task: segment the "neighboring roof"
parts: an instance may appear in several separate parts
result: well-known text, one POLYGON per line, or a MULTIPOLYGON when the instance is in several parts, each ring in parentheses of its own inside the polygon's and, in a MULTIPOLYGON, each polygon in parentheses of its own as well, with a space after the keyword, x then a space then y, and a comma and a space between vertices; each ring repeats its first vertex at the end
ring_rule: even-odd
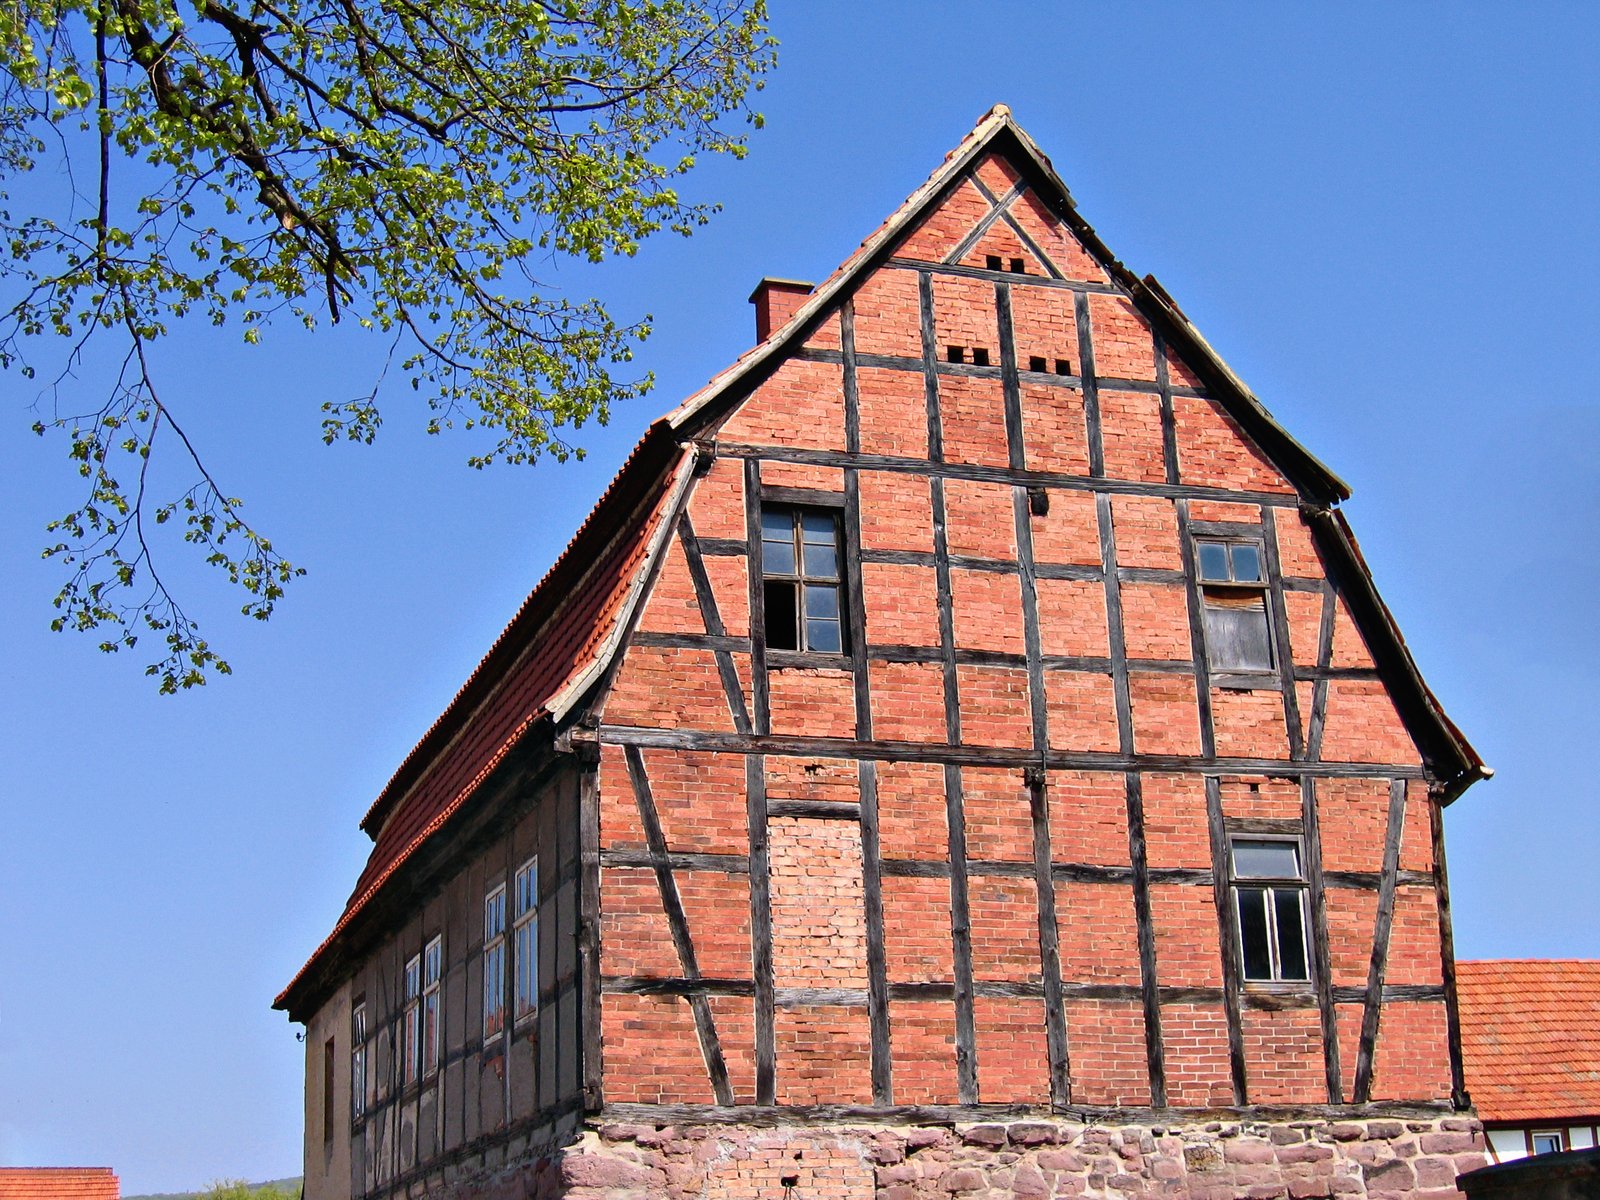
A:
POLYGON ((40 1168, 0 1167, 0 1200, 118 1200, 120 1189, 118 1178, 110 1167, 64 1167, 40 1168))
POLYGON ((1517 960, 1458 961, 1457 977, 1465 1083, 1480 1117, 1486 1121, 1533 1121, 1600 1116, 1600 960, 1517 960))
MULTIPOLYGON (((989 111, 931 175, 785 322, 667 416, 652 424, 590 516, 440 717, 411 751, 360 822, 376 845, 336 927, 273 1004, 296 1013, 319 958, 418 849, 458 811, 475 789, 525 735, 543 720, 561 721, 599 679, 619 645, 669 522, 661 520, 688 481, 692 441, 743 400, 869 271, 877 267, 985 153, 1003 154, 1072 230, 1236 421, 1293 483, 1311 510, 1324 511, 1349 495, 1349 487, 1286 432, 1192 326, 1153 277, 1138 278, 1113 257, 1081 215, 1050 162, 1001 104, 989 111)), ((1363 624, 1407 723, 1452 796, 1489 772, 1428 691, 1380 600, 1374 617, 1363 624)), ((1345 536, 1324 542, 1376 598, 1367 569, 1345 536)))

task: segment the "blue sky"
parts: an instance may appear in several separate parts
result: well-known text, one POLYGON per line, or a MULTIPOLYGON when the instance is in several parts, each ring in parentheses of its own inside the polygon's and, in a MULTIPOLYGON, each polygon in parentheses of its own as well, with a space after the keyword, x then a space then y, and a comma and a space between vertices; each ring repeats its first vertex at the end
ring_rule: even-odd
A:
POLYGON ((601 294, 622 316, 653 312, 657 331, 640 356, 659 388, 587 438, 587 463, 470 472, 466 439, 423 437, 409 389, 393 388, 376 447, 322 446, 317 405, 369 389, 381 348, 357 331, 271 332, 262 348, 244 348, 236 331, 184 330, 158 352, 168 395, 218 473, 289 556, 311 569, 266 627, 228 616, 238 602, 211 593, 209 632, 238 673, 197 693, 158 699, 137 666, 46 628, 56 577, 38 559, 44 522, 72 504, 61 445, 28 434, 34 391, 16 376, 0 377, 0 629, 0 1144, 0 1164, 105 1164, 117 1168, 129 1193, 299 1172, 301 1046, 269 1002, 335 920, 367 850, 356 820, 567 540, 641 429, 754 340, 748 292, 763 274, 820 280, 917 185, 991 104, 1005 100, 1059 168, 1091 224, 1134 270, 1153 273, 1287 427, 1355 488, 1347 515, 1429 681, 1497 774, 1446 814, 1460 956, 1595 956, 1600 836, 1586 754, 1600 739, 1596 708, 1600 405, 1591 379, 1598 332, 1600 9, 1584 6, 1378 6, 813 3, 779 6, 780 65, 759 105, 769 119, 745 163, 711 163, 686 189, 725 211, 688 242, 668 235, 622 265, 552 270, 563 289, 601 294))

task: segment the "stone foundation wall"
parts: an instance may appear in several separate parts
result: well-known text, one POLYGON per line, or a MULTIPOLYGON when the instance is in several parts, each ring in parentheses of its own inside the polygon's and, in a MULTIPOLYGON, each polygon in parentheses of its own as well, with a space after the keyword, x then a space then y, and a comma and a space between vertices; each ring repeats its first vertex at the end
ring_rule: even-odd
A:
POLYGON ((1453 1117, 1425 1119, 1213 1121, 1110 1126, 1047 1120, 953 1126, 873 1125, 758 1127, 730 1125, 601 1124, 552 1160, 457 1189, 458 1196, 499 1200, 825 1200, 1118 1200, 1148 1197, 1181 1197, 1198 1200, 1462 1200, 1454 1178, 1487 1163, 1482 1128, 1475 1119, 1453 1117))

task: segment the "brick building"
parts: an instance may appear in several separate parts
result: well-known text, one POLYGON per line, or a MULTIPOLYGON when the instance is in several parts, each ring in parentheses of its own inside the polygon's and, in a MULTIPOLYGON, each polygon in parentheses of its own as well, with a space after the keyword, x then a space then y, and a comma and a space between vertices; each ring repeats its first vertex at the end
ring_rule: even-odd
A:
POLYGON ((0 1200, 119 1200, 120 1184, 114 1171, 107 1167, 0 1167, 0 1200))
POLYGON ((364 817, 373 853, 335 929, 276 1003, 308 1028, 306 1200, 410 1194, 851 1197, 909 1200, 988 1190, 1014 1196, 1454 1196, 1454 1174, 1485 1161, 1462 1078, 1441 821, 1444 806, 1487 770, 1424 685, 1336 507, 1347 488, 1276 423, 1149 276, 1140 280, 1109 255, 1038 148, 1001 107, 989 113, 903 206, 819 287, 768 279, 756 292, 760 344, 649 430, 569 547, 364 817))

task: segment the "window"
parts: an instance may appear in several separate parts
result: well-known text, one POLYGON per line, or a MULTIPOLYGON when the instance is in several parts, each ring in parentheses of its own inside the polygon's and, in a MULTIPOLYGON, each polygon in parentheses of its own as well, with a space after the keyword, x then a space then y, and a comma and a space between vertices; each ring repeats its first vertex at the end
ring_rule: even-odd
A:
POLYGON ((839 522, 837 515, 828 509, 784 506, 761 509, 764 610, 766 645, 769 649, 841 654, 846 650, 842 615, 839 522))
POLYGON ((418 1076, 421 1042, 421 1013, 420 1006, 421 976, 421 955, 408 959, 404 972, 403 1047, 403 1083, 407 1085, 415 1082, 418 1076))
POLYGON ((1258 673, 1272 671, 1275 667, 1267 610, 1266 584, 1261 547, 1258 542, 1197 539, 1196 545, 1204 615, 1204 632, 1208 664, 1214 673, 1258 673))
POLYGON ((1564 1148, 1564 1139, 1561 1130, 1532 1132, 1530 1136, 1531 1153, 1535 1155, 1561 1152, 1564 1148))
POLYGON ((330 1037, 324 1042, 323 1069, 323 1095, 322 1114, 323 1139, 326 1144, 333 1140, 335 1124, 334 1110, 336 1049, 334 1038, 330 1037))
POLYGON ((536 856, 518 869, 515 876, 513 941, 515 962, 514 1015, 518 1023, 534 1015, 538 1006, 538 867, 536 856))
POLYGON ((437 1072, 440 1048, 442 941, 437 935, 425 946, 422 1008, 423 1006, 422 1074, 425 1079, 437 1072))
POLYGON ((504 1026, 505 968, 506 888, 502 883, 489 892, 485 900, 483 967, 483 1038, 486 1043, 500 1035, 504 1026))
POLYGON ((1305 931, 1305 885, 1301 865, 1300 848, 1297 840, 1235 839, 1231 843, 1233 887, 1238 925, 1243 976, 1247 982, 1307 982, 1309 978, 1305 931))
POLYGON ((352 1010, 351 1035, 351 1096, 352 1118, 358 1120, 364 1115, 366 1108, 367 1069, 366 1012, 364 1003, 357 1003, 352 1010))

